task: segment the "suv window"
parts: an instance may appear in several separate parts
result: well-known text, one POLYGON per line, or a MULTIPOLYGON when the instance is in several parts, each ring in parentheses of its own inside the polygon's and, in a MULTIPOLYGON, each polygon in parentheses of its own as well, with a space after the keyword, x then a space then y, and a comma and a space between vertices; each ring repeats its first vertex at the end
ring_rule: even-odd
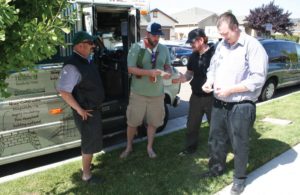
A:
POLYGON ((273 42, 269 43, 265 43, 264 46, 268 54, 270 63, 296 63, 298 62, 296 48, 294 43, 284 42, 273 42))

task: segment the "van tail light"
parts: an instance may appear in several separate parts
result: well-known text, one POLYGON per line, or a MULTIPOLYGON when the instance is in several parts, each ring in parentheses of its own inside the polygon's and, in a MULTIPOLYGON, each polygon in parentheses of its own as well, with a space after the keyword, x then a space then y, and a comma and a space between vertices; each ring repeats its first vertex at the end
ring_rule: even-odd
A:
POLYGON ((62 113, 63 111, 63 109, 61 108, 55 108, 50 110, 49 109, 49 114, 52 115, 57 115, 62 113))

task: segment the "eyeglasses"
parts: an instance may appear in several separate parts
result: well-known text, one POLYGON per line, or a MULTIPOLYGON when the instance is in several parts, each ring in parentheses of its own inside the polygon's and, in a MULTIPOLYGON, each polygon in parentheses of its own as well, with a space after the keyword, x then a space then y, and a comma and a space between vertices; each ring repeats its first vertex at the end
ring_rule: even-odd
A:
POLYGON ((86 43, 90 45, 94 45, 94 42, 92 41, 84 41, 80 43, 86 43))

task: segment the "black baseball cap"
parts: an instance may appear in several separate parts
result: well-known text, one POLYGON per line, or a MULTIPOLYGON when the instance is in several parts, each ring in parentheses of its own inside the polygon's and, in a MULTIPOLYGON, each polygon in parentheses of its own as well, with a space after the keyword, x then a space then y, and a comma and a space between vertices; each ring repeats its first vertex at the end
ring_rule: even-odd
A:
POLYGON ((153 35, 164 35, 163 31, 162 33, 162 28, 160 24, 153 22, 155 23, 151 23, 147 26, 147 30, 146 28, 147 32, 148 32, 153 35))
POLYGON ((186 43, 193 43, 194 40, 199 37, 206 37, 206 35, 203 29, 200 28, 196 28, 198 29, 195 29, 189 32, 188 37, 188 41, 187 39, 186 43))

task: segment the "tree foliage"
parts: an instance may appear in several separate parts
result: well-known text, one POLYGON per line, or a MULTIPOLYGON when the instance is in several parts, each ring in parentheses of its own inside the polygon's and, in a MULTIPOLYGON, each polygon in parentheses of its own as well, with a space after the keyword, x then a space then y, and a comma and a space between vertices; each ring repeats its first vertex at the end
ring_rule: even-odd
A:
POLYGON ((66 8, 70 8, 70 3, 66 0, 0 0, 0 79, 0 96, 7 96, 6 90, 7 86, 6 80, 10 72, 26 69, 32 69, 37 62, 48 58, 55 54, 57 46, 64 44, 64 32, 68 34, 70 25, 74 21, 72 16, 66 16, 66 8))
POLYGON ((289 17, 290 17, 291 13, 287 11, 285 13, 283 9, 273 3, 275 2, 273 1, 266 5, 264 4, 260 7, 250 10, 250 14, 244 20, 248 22, 248 26, 262 33, 266 33, 265 25, 268 23, 272 24, 272 31, 277 32, 285 34, 291 34, 291 31, 294 25, 291 21, 289 17))

